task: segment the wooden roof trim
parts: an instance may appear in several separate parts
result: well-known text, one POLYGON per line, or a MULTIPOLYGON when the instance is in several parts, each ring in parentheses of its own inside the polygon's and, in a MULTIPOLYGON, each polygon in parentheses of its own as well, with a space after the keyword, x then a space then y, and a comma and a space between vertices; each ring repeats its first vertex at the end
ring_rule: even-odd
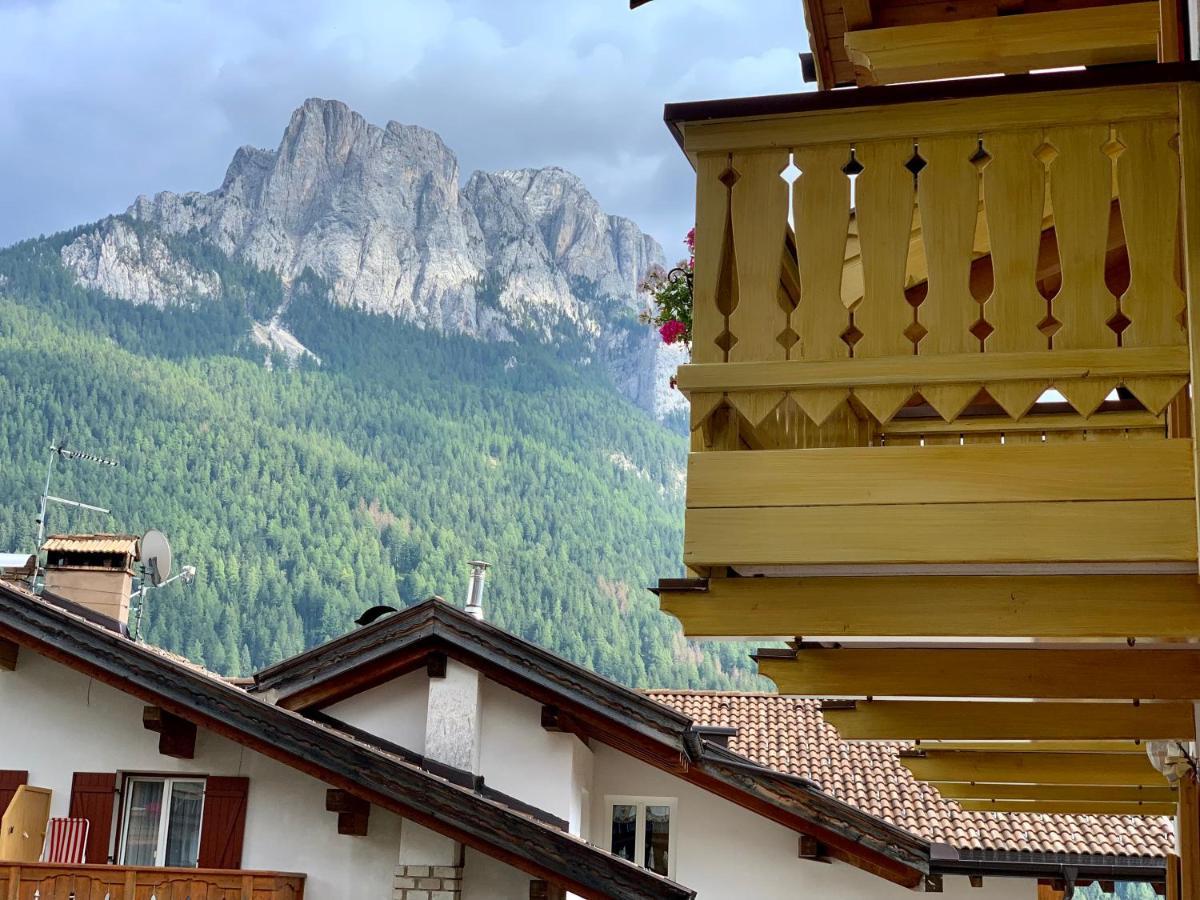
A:
POLYGON ((695 893, 680 885, 427 772, 407 762, 260 699, 199 670, 163 656, 118 635, 92 625, 24 591, 0 583, 0 635, 60 663, 361 798, 542 879, 588 898, 642 898, 649 896, 689 900, 695 893))
POLYGON ((896 883, 908 884, 928 870, 929 844, 906 831, 838 801, 821 791, 818 785, 760 767, 749 760, 701 741, 687 716, 558 657, 496 627, 473 618, 440 600, 431 599, 259 672, 256 690, 276 693, 276 703, 303 709, 310 702, 329 703, 348 695, 338 687, 357 692, 420 666, 428 654, 442 653, 476 669, 494 681, 542 703, 565 709, 589 736, 799 832, 811 834, 839 852, 843 860, 896 883))

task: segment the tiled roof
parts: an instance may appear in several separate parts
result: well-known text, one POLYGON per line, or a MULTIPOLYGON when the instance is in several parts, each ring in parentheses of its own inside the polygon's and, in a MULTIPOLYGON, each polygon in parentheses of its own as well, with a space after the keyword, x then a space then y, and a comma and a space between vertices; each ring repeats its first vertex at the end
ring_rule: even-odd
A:
POLYGON ((56 551, 65 551, 91 553, 121 553, 136 554, 139 542, 138 536, 119 534, 71 534, 69 535, 52 535, 47 538, 42 549, 49 552, 56 551))
POLYGON ((1021 852, 1095 854, 1161 858, 1174 844, 1169 819, 1154 817, 1035 815, 1031 814, 967 812, 915 777, 902 764, 897 754, 902 742, 844 742, 822 716, 815 700, 760 693, 649 691, 648 697, 686 713, 696 724, 737 728, 729 748, 773 769, 813 779, 835 797, 927 839, 964 849, 1021 852))

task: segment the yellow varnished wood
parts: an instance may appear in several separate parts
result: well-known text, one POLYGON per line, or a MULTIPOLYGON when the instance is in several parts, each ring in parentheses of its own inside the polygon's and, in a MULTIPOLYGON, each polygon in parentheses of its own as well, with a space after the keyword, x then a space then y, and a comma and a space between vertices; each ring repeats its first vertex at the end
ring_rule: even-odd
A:
POLYGON ((690 508, 721 507, 918 504, 1084 500, 1129 500, 1182 499, 1194 497, 1191 440, 1177 439, 1138 443, 1130 446, 1105 444, 999 445, 899 448, 841 448, 716 455, 695 453, 689 458, 687 503, 690 508))
POLYGON ((787 185, 780 175, 789 162, 785 151, 758 151, 733 154, 732 165, 738 177, 732 188, 731 212, 738 301, 729 317, 730 329, 737 340, 729 350, 729 361, 752 361, 786 359, 786 350, 777 338, 788 326, 788 315, 779 302, 777 294, 781 276, 781 253, 787 229, 787 185))
POLYGON ((979 318, 980 308, 970 293, 970 274, 974 233, 979 201, 979 173, 971 159, 978 146, 974 136, 920 139, 918 149, 926 164, 918 175, 917 186, 928 277, 928 294, 918 310, 918 319, 928 332, 919 342, 918 351, 921 355, 971 352, 978 349, 978 339, 971 334, 970 327, 979 318))
POLYGON ((1121 300, 1121 309, 1131 322, 1122 335, 1123 346, 1138 346, 1182 344, 1186 339, 1179 317, 1185 306, 1184 296, 1176 280, 1175 267, 1180 188, 1179 159, 1172 142, 1179 130, 1177 119, 1120 124, 1115 136, 1124 147, 1116 159, 1122 218, 1129 259, 1130 283, 1121 300))
MULTIPOLYGON (((983 741, 976 742, 957 741, 941 741, 937 742, 920 742, 916 749, 924 750, 976 752, 1061 753, 1098 753, 1107 754, 1122 753, 1143 757, 1147 754, 1145 745, 1138 741, 983 741)), ((1143 793, 1130 797, 1106 796, 1091 798, 1129 801, 1163 799, 1143 793)), ((965 797, 987 797, 1016 799, 1023 795, 1015 794, 990 793, 986 794, 958 794, 965 797)), ((1054 799, 1086 799, 1081 797, 1072 798, 1064 794, 1054 799)), ((1166 793, 1170 790, 1163 787, 1162 792, 1166 793)))
POLYGON ((1123 700, 1189 700, 1200 695, 1200 650, 1139 648, 1013 648, 907 647, 903 648, 803 649, 792 658, 759 657, 759 672, 776 683, 780 693, 822 697, 834 696, 951 697, 1123 700))
POLYGON ((854 65, 861 84, 882 84, 1082 65, 1099 65, 1154 60, 1158 53, 1158 4, 1145 2, 1081 9, 1063 9, 1009 16, 970 17, 847 32, 844 40, 849 59, 854 65))
MULTIPOLYGON (((1037 784, 937 782, 931 782, 932 786, 944 797, 952 799, 1053 801, 1110 801, 1130 803, 1144 802, 1153 803, 1174 803, 1178 793, 1169 787, 1133 786, 1037 784)), ((1144 746, 1138 745, 1140 755, 1146 755, 1144 746)))
MULTIPOLYGON (((1041 130, 1020 131, 987 133, 983 138, 984 146, 991 158, 983 172, 983 189, 993 270, 993 290, 985 305, 985 316, 995 330, 987 337, 985 345, 988 352, 1045 350, 1049 342, 1037 326, 1046 315, 1047 304, 1035 285, 1046 188, 1046 169, 1035 153, 1044 141, 1041 130)), ((1025 406, 1020 415, 1029 407, 1023 400, 1014 406, 1025 406)), ((1033 393, 1027 387, 1021 398, 1033 393)))
POLYGON ((863 168, 856 181, 856 218, 861 246, 864 289, 863 298, 854 311, 854 322, 863 335, 854 348, 855 357, 876 357, 912 354, 914 347, 904 331, 913 322, 913 313, 904 296, 904 275, 913 216, 914 186, 912 173, 904 167, 913 154, 912 139, 862 143, 856 147, 857 157, 863 168))
POLYGON ((899 563, 1105 562, 1120 561, 1194 561, 1196 557, 1195 503, 1188 500, 1019 503, 913 504, 878 506, 772 507, 690 509, 686 512, 684 561, 689 565, 777 565, 899 563))
POLYGON ((793 361, 715 365, 686 365, 679 367, 678 380, 683 392, 731 390, 786 390, 811 387, 905 386, 914 391, 917 385, 1041 380, 1055 385, 1081 379, 1122 381, 1125 377, 1185 375, 1191 370, 1187 348, 1176 347, 1090 349, 1019 353, 973 353, 918 356, 892 356, 876 359, 863 358, 815 362, 793 361))
POLYGON ((849 147, 833 145, 815 148, 802 148, 795 151, 795 163, 802 173, 795 183, 793 204, 798 265, 801 285, 801 301, 793 316, 799 339, 791 358, 828 359, 849 357, 849 347, 840 337, 849 325, 849 314, 841 299, 842 261, 845 251, 850 213, 850 179, 841 171, 849 158, 849 147))
POLYGON ((679 619, 688 638, 730 637, 769 638, 780 636, 839 637, 978 637, 1099 638, 1122 639, 1130 636, 1185 640, 1200 633, 1200 588, 1194 575, 1006 576, 903 576, 711 579, 707 592, 661 590, 660 608, 679 619))
POLYGON ((1174 816, 1176 811, 1176 804, 1171 800, 1157 802, 1149 801, 1128 802, 1095 800, 1051 801, 1001 800, 963 800, 957 801, 962 810, 978 812, 1041 814, 1088 816, 1097 815, 1132 816, 1174 816))
POLYGON ((718 336, 725 330, 725 317, 718 304, 721 270, 725 253, 729 212, 729 190, 721 180, 721 176, 728 166, 728 153, 700 154, 697 165, 695 252, 696 257, 693 285, 693 338, 691 358, 695 363, 715 363, 724 361, 724 352, 717 343, 718 336))
POLYGON ((903 758, 902 762, 919 779, 928 781, 951 782, 983 781, 988 782, 1163 787, 1166 783, 1164 776, 1155 770, 1147 757, 1122 754, 1036 754, 930 751, 925 758, 903 758))
POLYGON ((1055 349, 1116 347, 1116 335, 1105 323, 1116 313, 1117 305, 1104 280, 1109 214, 1112 186, 1112 162, 1102 149, 1109 139, 1109 126, 1096 124, 1046 129, 1046 139, 1055 154, 1050 162, 1049 177, 1062 279, 1061 287, 1052 302, 1053 314, 1063 327, 1053 337, 1055 349))
MULTIPOLYGON (((1200 84, 1182 84, 1179 89, 1180 117, 1180 132, 1179 147, 1182 183, 1182 219, 1183 233, 1182 252, 1187 304, 1187 321, 1190 367, 1192 373, 1200 372, 1200 84)), ((1195 388, 1196 376, 1192 374, 1193 388, 1189 402, 1190 419, 1192 424, 1200 422, 1200 389, 1195 388)), ((1197 482, 1200 487, 1200 457, 1195 464, 1197 482)), ((1197 839, 1200 840, 1200 823, 1197 823, 1197 839)))
POLYGON ((1190 702, 1160 703, 1026 703, 994 702, 878 701, 858 703, 856 710, 823 710, 822 717, 836 728, 843 739, 892 740, 946 739, 951 740, 1045 739, 1050 740, 1137 739, 1192 740, 1196 733, 1193 707, 1190 702))

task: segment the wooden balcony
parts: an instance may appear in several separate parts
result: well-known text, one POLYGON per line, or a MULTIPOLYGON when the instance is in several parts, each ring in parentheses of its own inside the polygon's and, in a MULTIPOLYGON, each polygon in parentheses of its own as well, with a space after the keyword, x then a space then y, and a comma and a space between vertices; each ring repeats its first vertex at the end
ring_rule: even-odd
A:
MULTIPOLYGON (((757 625, 744 616, 782 610, 811 577, 831 575, 1091 575, 1196 576, 1196 509, 1186 285, 1200 256, 1200 90, 1194 69, 1157 66, 1162 76, 1096 86, 1090 74, 1014 79, 1021 90, 1003 94, 995 81, 933 86, 933 91, 895 88, 842 100, 829 93, 756 115, 752 101, 679 107, 672 123, 698 173, 693 362, 679 371, 679 384, 691 401, 693 437, 689 470, 684 562, 701 576, 768 575, 792 577, 791 587, 720 589, 743 596, 714 619, 701 597, 668 590, 663 602, 691 634, 821 634, 796 617, 757 625)), ((1195 634, 1192 614, 1172 628, 1195 634)))
POLYGON ((7 900, 119 900, 146 900, 153 897, 157 900, 303 900, 305 875, 271 872, 91 865, 68 866, 43 863, 0 863, 0 889, 7 900))

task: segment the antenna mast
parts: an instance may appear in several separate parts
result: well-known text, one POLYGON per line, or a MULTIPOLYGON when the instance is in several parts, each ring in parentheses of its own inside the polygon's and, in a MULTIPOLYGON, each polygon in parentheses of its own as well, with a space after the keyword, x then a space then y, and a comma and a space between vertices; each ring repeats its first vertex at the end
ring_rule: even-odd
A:
POLYGON ((44 541, 47 510, 47 503, 52 502, 69 507, 109 514, 109 509, 69 499, 54 496, 49 493, 51 478, 55 462, 58 457, 70 460, 83 460, 109 467, 119 467, 119 462, 84 451, 68 449, 65 439, 57 445, 53 444, 49 445, 50 455, 44 489, 40 499, 40 508, 37 521, 38 527, 37 540, 33 555, 39 554, 44 541))

